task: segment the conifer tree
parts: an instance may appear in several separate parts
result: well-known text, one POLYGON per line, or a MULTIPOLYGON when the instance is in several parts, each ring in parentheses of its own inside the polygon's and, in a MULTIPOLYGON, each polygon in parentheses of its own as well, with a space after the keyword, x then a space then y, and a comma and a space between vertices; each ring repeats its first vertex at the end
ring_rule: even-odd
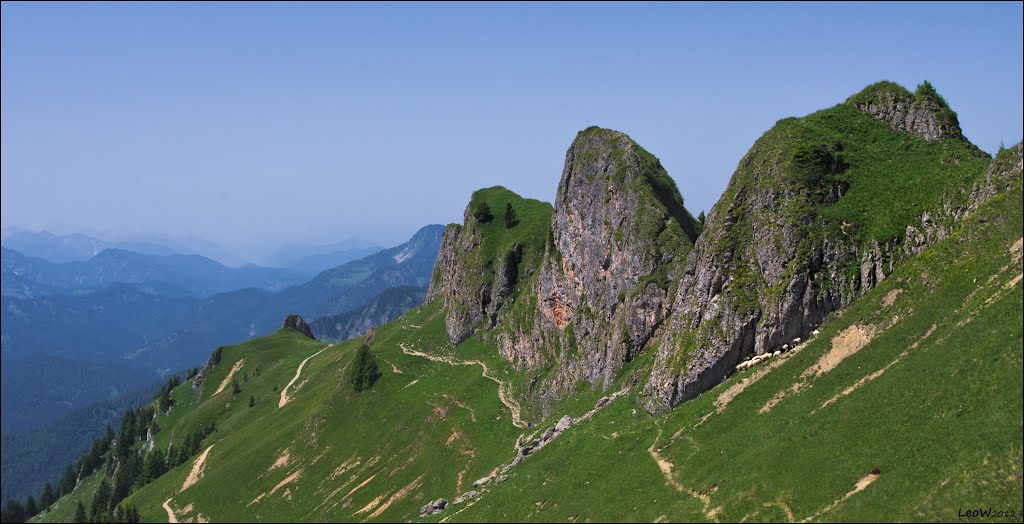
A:
POLYGON ((25 510, 21 503, 10 498, 4 505, 1 513, 0 511, 0 518, 3 522, 20 523, 26 521, 25 510))
POLYGON ((505 224, 507 229, 510 229, 516 226, 520 222, 514 208, 510 201, 506 206, 504 218, 505 224))
POLYGON ((363 344, 358 351, 350 375, 350 383, 354 391, 358 393, 369 389, 381 375, 376 360, 366 344, 363 344))
POLYGON ((75 469, 71 464, 67 464, 64 475, 58 484, 58 496, 63 496, 71 493, 75 486, 76 480, 75 469))
POLYGON ((41 510, 47 509, 55 502, 57 498, 51 483, 47 481, 43 490, 39 500, 39 505, 41 510))
POLYGON ((479 221, 485 223, 489 222, 493 219, 493 215, 490 208, 489 203, 481 201, 474 208, 474 217, 479 221))

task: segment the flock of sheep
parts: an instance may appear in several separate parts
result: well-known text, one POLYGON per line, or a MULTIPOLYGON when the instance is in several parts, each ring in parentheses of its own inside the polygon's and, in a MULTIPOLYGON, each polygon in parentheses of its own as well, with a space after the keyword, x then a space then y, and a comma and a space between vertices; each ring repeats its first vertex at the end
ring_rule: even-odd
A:
MULTIPOLYGON (((788 344, 784 344, 780 348, 773 352, 767 352, 753 357, 747 360, 742 362, 736 366, 736 371, 741 371, 757 365, 769 359, 790 351, 791 349, 795 349, 801 344, 802 339, 798 337, 792 341, 792 345, 788 344)), ((814 330, 811 337, 819 335, 819 330, 814 330)))

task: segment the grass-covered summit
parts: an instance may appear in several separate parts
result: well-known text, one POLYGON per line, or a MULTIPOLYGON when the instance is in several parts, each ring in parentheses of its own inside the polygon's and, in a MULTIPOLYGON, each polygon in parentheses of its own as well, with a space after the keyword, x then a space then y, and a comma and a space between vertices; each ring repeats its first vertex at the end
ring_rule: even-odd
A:
POLYGON ((972 206, 971 195, 992 160, 957 133, 935 134, 911 125, 894 125, 891 111, 915 111, 915 106, 945 103, 927 83, 914 95, 894 84, 883 82, 869 87, 845 103, 798 118, 781 119, 757 141, 740 162, 721 199, 710 212, 704 230, 687 265, 674 306, 672 326, 660 343, 658 359, 648 390, 651 410, 674 405, 716 385, 742 361, 780 348, 796 338, 805 337, 831 313, 847 305, 882 280, 910 256, 945 236, 972 206))

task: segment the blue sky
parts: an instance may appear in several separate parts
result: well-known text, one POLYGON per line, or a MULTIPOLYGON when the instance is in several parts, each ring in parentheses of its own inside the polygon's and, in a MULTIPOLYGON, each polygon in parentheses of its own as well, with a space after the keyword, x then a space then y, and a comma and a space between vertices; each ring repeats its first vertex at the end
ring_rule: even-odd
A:
POLYGON ((929 79, 957 111, 966 136, 989 152, 1021 140, 1024 48, 1021 3, 801 4, 371 4, 2 4, 2 225, 61 231, 201 235, 255 260, 279 245, 301 242, 328 243, 355 236, 394 244, 423 224, 457 222, 473 189, 500 184, 529 197, 552 201, 568 146, 578 130, 594 124, 624 131, 662 160, 694 214, 715 204, 739 160, 758 136, 783 117, 803 115, 838 103, 868 84, 885 78, 912 88, 929 79))

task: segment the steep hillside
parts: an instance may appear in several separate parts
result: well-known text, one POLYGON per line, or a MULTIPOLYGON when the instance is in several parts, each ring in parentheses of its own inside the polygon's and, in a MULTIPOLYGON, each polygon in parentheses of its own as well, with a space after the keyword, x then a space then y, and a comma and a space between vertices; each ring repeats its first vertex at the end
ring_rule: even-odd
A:
POLYGON ((774 351, 814 330, 831 312, 847 305, 882 280, 904 260, 948 234, 954 223, 979 205, 971 190, 981 182, 992 159, 962 138, 954 115, 926 83, 914 95, 885 82, 870 86, 843 104, 800 118, 783 119, 757 141, 739 165, 723 195, 707 217, 706 226, 688 262, 675 299, 673 322, 659 346, 658 359, 647 391, 649 409, 663 409, 693 397, 718 383, 744 359, 774 351))
MULTIPOLYGON (((40 426, 14 431, 4 428, 2 435, 3 454, 0 469, 2 481, 0 500, 24 500, 30 495, 38 498, 45 484, 59 478, 68 463, 75 461, 88 449, 92 440, 102 435, 109 425, 117 426, 124 411, 150 401, 165 381, 154 374, 148 377, 141 373, 132 378, 145 385, 133 391, 118 392, 117 396, 112 398, 110 389, 106 388, 95 402, 83 405, 81 397, 75 399, 74 409, 40 426)), ((26 373, 24 368, 11 366, 14 373, 24 373, 24 380, 36 380, 54 386, 54 393, 67 397, 59 372, 76 369, 79 373, 97 377, 91 386, 102 387, 101 381, 107 380, 103 373, 122 373, 136 371, 97 366, 89 367, 80 365, 76 368, 59 365, 52 368, 58 373, 26 373)), ((12 396, 8 405, 8 396, 12 388, 7 387, 9 361, 4 361, 4 409, 30 414, 36 411, 36 406, 12 396)), ((78 385, 78 381, 65 380, 72 385, 78 385)))
MULTIPOLYGON (((156 372, 128 363, 116 362, 112 363, 70 359, 52 356, 41 356, 28 358, 4 357, 0 371, 2 390, 0 401, 3 411, 3 416, 0 429, 5 433, 37 427, 55 418, 96 402, 112 400, 156 382, 162 378, 156 372)), ((5 460, 9 459, 6 447, 3 454, 5 460)))

